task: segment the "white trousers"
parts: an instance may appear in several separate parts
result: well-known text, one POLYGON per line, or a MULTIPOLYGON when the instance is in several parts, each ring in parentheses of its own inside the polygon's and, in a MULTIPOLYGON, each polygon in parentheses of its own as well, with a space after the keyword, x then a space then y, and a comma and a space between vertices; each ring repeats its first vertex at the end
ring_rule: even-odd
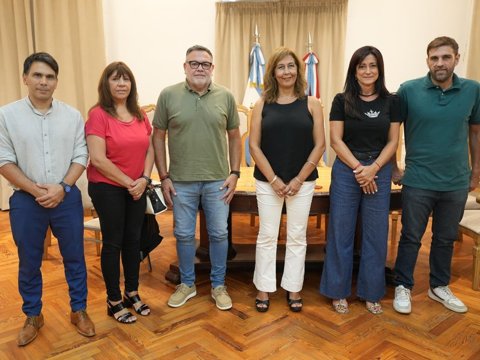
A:
POLYGON ((276 259, 278 236, 283 204, 286 203, 287 217, 287 234, 284 270, 280 286, 288 292, 300 292, 303 286, 305 267, 305 258, 307 245, 306 234, 310 209, 315 186, 315 181, 304 182, 297 195, 284 198, 279 197, 268 182, 256 181, 256 193, 259 215, 259 233, 257 238, 255 268, 253 281, 258 291, 271 292, 276 291, 276 259))

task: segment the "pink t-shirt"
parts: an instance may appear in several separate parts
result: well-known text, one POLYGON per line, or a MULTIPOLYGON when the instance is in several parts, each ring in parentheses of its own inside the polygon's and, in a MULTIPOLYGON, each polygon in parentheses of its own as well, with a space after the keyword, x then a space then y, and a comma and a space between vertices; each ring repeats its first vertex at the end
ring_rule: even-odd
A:
MULTIPOLYGON (((149 137, 152 132, 152 128, 145 114, 145 121, 140 121, 136 118, 129 122, 122 122, 105 112, 101 107, 98 106, 90 111, 88 119, 85 126, 85 136, 94 135, 104 138, 106 145, 106 157, 110 160, 124 173, 135 180, 143 176, 145 158, 149 145, 149 137)), ((119 186, 120 185, 104 176, 89 162, 87 169, 87 177, 89 181, 96 183, 101 182, 119 186)))

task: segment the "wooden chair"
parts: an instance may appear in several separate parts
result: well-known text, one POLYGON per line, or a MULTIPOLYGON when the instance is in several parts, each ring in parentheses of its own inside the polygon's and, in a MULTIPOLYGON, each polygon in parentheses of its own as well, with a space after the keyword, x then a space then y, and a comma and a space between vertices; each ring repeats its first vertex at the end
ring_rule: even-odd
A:
POLYGON ((465 210, 464 215, 459 225, 459 239, 461 239, 464 234, 472 238, 474 242, 473 249, 473 271, 472 288, 477 291, 480 290, 480 211, 476 210, 465 210))
MULTIPOLYGON (((390 240, 392 244, 395 244, 397 240, 398 222, 399 218, 401 214, 401 210, 395 210, 390 212, 391 221, 390 236, 390 240)), ((396 157, 397 163, 399 167, 404 168, 404 139, 403 124, 401 124, 399 134, 398 147, 397 145, 396 157)))

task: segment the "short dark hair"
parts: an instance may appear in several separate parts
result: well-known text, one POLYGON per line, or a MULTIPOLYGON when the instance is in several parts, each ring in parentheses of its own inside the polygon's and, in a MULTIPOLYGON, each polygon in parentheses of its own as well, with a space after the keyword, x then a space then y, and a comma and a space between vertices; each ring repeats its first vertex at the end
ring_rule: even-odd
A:
POLYGON ((25 59, 23 67, 23 75, 27 75, 30 70, 31 66, 34 62, 42 62, 46 64, 54 71, 56 76, 58 76, 59 71, 59 67, 57 61, 49 54, 45 52, 38 52, 32 54, 25 59))
POLYGON ((189 48, 188 48, 186 52, 186 56, 188 56, 188 54, 194 51, 203 51, 208 53, 212 58, 213 60, 213 56, 212 53, 209 49, 204 46, 200 45, 194 45, 189 48))
POLYGON ((458 53, 459 46, 457 42, 452 38, 446 36, 442 36, 436 38, 429 43, 427 47, 427 55, 428 57, 430 49, 435 49, 442 46, 450 46, 453 50, 455 55, 459 54, 458 53))

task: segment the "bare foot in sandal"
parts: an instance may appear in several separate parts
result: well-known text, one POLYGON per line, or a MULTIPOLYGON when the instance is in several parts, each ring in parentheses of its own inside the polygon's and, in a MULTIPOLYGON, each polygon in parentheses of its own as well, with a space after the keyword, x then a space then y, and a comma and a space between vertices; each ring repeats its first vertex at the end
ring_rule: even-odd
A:
POLYGON ((267 292, 259 291, 258 290, 257 296, 255 300, 255 306, 257 311, 260 312, 264 312, 268 311, 269 307, 269 295, 267 292))
POLYGON ((348 313, 349 311, 348 307, 348 303, 346 299, 337 299, 339 300, 334 300, 332 301, 332 305, 334 309, 337 313, 344 314, 348 313))
POLYGON ((378 315, 383 313, 383 310, 381 304, 378 302, 370 302, 366 301, 366 309, 371 313, 375 315, 378 315))

